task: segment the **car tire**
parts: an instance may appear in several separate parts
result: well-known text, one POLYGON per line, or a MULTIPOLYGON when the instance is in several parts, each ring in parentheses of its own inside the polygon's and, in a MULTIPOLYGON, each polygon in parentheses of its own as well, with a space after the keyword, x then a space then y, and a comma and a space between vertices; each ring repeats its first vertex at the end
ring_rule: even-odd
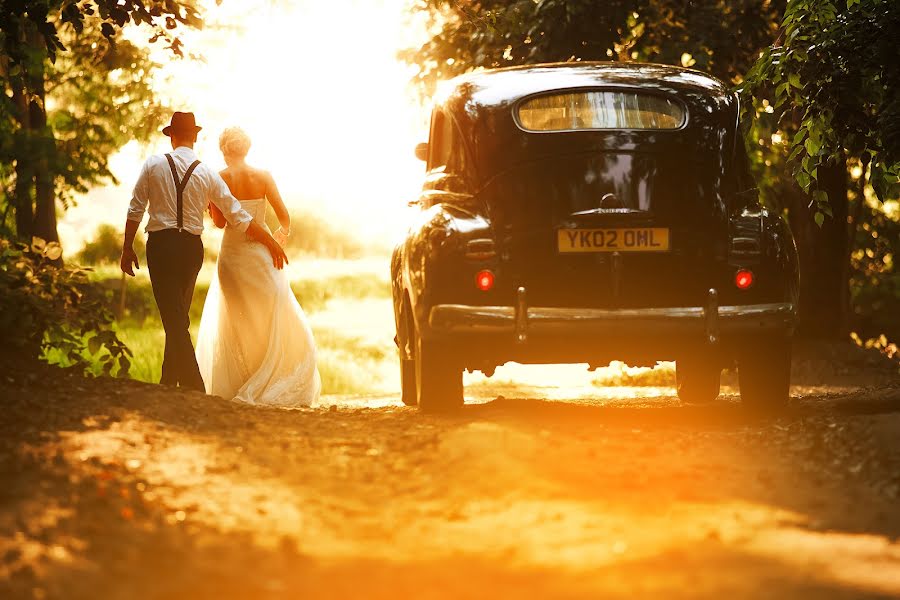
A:
POLYGON ((676 384, 678 397, 682 402, 690 404, 700 404, 712 402, 719 396, 720 387, 721 367, 713 361, 695 358, 683 358, 676 361, 676 384))
POLYGON ((462 378, 462 371, 454 357, 436 342, 423 340, 417 339, 415 363, 415 377, 417 389, 417 402, 420 409, 425 412, 447 412, 462 407, 464 400, 462 378))
POLYGON ((742 402, 748 406, 767 409, 783 408, 787 405, 790 390, 791 350, 791 338, 783 336, 767 336, 752 339, 745 343, 738 358, 738 379, 742 402))
POLYGON ((416 352, 415 343, 415 325, 410 307, 409 296, 405 293, 397 314, 397 331, 396 338, 399 354, 401 388, 401 400, 405 406, 417 406, 416 366, 414 357, 416 352))
POLYGON ((411 406, 417 406, 417 399, 416 366, 414 359, 404 359, 401 355, 400 360, 401 397, 401 399, 404 405, 411 406))

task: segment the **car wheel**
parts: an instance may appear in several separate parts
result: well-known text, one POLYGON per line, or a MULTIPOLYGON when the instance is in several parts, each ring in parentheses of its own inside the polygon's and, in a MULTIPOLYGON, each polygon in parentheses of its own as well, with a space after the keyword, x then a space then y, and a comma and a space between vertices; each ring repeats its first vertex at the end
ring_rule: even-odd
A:
POLYGON ((417 402, 416 365, 415 360, 409 359, 405 359, 400 356, 401 382, 401 399, 403 403, 408 406, 415 406, 417 402))
POLYGON ((713 361, 694 358, 683 358, 676 361, 676 382, 678 398, 683 402, 692 404, 707 403, 714 401, 719 395, 720 387, 721 367, 713 361))
POLYGON ((397 334, 396 338, 399 352, 401 391, 401 401, 408 406, 417 406, 416 366, 414 356, 416 351, 415 344, 415 325, 410 307, 408 295, 404 295, 397 318, 397 334), (407 359, 406 356, 413 356, 407 359))
POLYGON ((745 343, 738 358, 738 378, 742 402, 749 406, 764 408, 778 408, 786 406, 789 398, 791 359, 791 341, 789 337, 773 336, 752 339, 745 343))
POLYGON ((420 409, 427 412, 441 412, 448 411, 461 407, 464 401, 462 379, 462 371, 454 357, 437 343, 417 338, 415 362, 415 378, 417 389, 417 401, 420 409))

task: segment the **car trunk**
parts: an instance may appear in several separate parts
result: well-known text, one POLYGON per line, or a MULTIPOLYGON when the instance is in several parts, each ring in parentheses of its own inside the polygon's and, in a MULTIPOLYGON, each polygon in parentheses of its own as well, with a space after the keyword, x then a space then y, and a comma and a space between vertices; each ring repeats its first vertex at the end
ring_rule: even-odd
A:
POLYGON ((493 178, 480 192, 494 229, 503 262, 504 280, 514 287, 525 286, 529 305, 613 308, 703 305, 715 266, 724 254, 725 240, 724 209, 716 192, 722 164, 716 164, 718 153, 665 153, 629 151, 592 151, 543 159, 514 167, 493 178))

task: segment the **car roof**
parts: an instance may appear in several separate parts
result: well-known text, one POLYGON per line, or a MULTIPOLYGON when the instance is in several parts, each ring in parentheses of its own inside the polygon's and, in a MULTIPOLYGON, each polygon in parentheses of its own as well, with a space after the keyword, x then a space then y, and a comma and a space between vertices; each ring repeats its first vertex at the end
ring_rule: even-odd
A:
POLYGON ((734 95, 730 87, 719 79, 699 71, 666 65, 645 63, 597 62, 567 62, 542 64, 478 71, 462 75, 447 82, 436 100, 440 104, 449 98, 462 96, 478 105, 486 108, 508 104, 524 97, 549 91, 592 87, 638 88, 689 97, 702 97, 713 100, 723 100, 734 95))

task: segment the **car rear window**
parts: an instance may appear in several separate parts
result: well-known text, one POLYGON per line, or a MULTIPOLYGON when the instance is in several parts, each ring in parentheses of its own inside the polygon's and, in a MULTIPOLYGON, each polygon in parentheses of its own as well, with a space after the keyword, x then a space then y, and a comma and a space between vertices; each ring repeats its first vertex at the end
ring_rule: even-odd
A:
POLYGON ((681 104, 667 97, 628 91, 588 90, 542 95, 527 100, 518 106, 518 120, 523 130, 540 132, 606 129, 678 129, 685 122, 685 111, 681 104))

